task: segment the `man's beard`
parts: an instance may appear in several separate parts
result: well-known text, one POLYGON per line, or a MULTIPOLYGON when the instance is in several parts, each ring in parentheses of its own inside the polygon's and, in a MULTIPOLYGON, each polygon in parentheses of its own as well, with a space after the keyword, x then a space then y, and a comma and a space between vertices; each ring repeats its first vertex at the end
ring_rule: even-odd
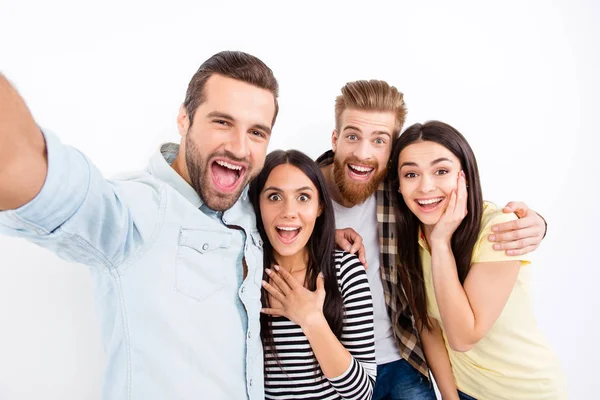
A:
POLYGON ((205 157, 197 148, 189 135, 186 135, 185 150, 186 164, 190 179, 191 185, 200 197, 203 202, 212 210, 217 211, 225 211, 231 208, 237 201, 248 182, 258 174, 253 171, 253 167, 248 159, 240 159, 227 152, 214 152, 205 157), (207 161, 212 159, 216 156, 218 156, 246 164, 247 168, 242 182, 238 183, 238 187, 234 193, 222 193, 214 189, 214 184, 212 180, 212 173, 207 161))
POLYGON ((345 201, 349 202, 354 206, 362 203, 373 194, 386 176, 387 170, 385 169, 379 171, 379 165, 377 161, 366 162, 362 161, 355 157, 350 157, 342 161, 338 159, 334 156, 333 175, 337 187, 345 201), (368 167, 374 167, 373 174, 368 181, 361 183, 353 182, 347 175, 347 164, 357 164, 368 167))

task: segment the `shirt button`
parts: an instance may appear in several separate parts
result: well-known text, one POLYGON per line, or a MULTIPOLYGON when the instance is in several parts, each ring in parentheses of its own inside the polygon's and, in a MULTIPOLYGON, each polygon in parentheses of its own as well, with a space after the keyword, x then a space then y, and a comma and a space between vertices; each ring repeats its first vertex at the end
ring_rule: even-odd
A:
POLYGON ((245 287, 242 287, 241 290, 242 295, 243 294, 245 290, 245 287))
POLYGON ((249 338, 253 337, 251 335, 251 333, 252 332, 248 331, 248 336, 247 334, 248 338, 249 338))
POLYGON ((252 386, 253 385, 253 381, 254 380, 250 379, 249 384, 249 386, 252 386))
POLYGON ((202 247, 203 250, 208 250, 209 246, 209 245, 208 243, 204 243, 202 247))

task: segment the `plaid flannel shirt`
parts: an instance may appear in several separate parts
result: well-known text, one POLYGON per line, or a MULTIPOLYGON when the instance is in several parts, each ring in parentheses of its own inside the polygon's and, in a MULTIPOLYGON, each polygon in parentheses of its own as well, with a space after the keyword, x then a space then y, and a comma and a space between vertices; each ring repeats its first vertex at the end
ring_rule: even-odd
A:
MULTIPOLYGON (((393 191, 389 182, 385 179, 378 187, 376 194, 381 266, 380 271, 388 315, 392 323, 392 328, 398 349, 403 359, 429 379, 428 368, 423 352, 422 347, 406 295, 400 283, 398 254, 397 249, 398 243, 396 235, 395 218, 391 198, 393 191)), ((328 151, 315 160, 321 168, 332 163, 334 155, 333 151, 328 151)))

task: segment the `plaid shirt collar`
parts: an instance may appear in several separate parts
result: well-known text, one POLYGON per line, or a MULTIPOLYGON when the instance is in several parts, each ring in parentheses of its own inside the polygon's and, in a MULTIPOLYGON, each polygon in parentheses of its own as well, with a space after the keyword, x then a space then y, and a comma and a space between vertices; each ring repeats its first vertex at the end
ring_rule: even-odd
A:
MULTIPOLYGON (((376 194, 380 252, 382 261, 380 269, 388 315, 392 323, 393 331, 397 346, 402 357, 425 376, 429 379, 428 368, 417 331, 414 325, 414 319, 410 310, 405 292, 401 286, 398 271, 399 266, 397 251, 397 242, 394 212, 391 201, 393 190, 389 182, 385 179, 379 186, 376 194)), ((321 168, 333 163, 334 152, 330 150, 318 157, 316 161, 321 168)))

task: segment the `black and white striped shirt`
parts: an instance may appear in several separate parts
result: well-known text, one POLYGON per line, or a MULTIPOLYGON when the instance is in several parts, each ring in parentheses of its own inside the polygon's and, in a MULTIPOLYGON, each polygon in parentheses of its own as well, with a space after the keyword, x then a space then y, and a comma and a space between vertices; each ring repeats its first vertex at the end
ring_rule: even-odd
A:
POLYGON ((345 252, 335 251, 335 264, 338 282, 344 305, 344 321, 342 335, 340 341, 352 356, 352 361, 347 371, 338 377, 331 379, 325 377, 315 357, 308 340, 299 326, 284 317, 271 317, 275 349, 278 354, 281 366, 276 363, 271 346, 265 347, 265 395, 266 399, 351 399, 362 400, 371 398, 376 375, 376 369, 372 299, 365 269, 356 256, 345 252))

